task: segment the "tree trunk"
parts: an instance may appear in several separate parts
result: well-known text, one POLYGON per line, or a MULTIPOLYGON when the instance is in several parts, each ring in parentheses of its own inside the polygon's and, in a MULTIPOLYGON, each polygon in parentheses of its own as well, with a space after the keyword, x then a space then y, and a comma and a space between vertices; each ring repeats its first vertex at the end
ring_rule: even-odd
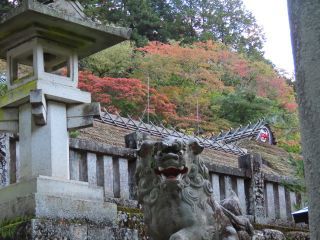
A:
POLYGON ((305 166, 305 171, 309 202, 309 225, 311 233, 311 239, 316 240, 320 239, 320 152, 320 18, 320 0, 288 0, 289 15, 291 28, 291 32, 295 65, 298 101, 299 107, 300 120, 303 154, 305 166))

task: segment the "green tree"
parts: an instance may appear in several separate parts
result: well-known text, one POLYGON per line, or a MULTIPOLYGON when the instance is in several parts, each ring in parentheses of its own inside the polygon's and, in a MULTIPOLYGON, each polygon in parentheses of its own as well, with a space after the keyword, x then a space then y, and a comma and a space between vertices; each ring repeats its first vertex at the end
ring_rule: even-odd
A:
POLYGON ((112 0, 108 1, 100 0, 81 0, 81 2, 87 9, 86 13, 93 18, 107 24, 113 23, 119 25, 132 28, 132 39, 135 40, 138 46, 141 46, 146 44, 148 40, 163 40, 159 34, 159 30, 161 27, 161 22, 158 13, 154 11, 153 6, 150 0, 112 0))
POLYGON ((128 77, 132 69, 134 64, 133 60, 134 44, 129 41, 124 42, 116 45, 112 47, 90 56, 84 59, 80 63, 81 69, 86 69, 90 71, 94 74, 100 77, 104 77, 105 76, 122 78, 124 77, 128 77))
POLYGON ((220 41, 236 50, 258 58, 262 58, 262 49, 264 40, 264 36, 253 15, 245 8, 242 0, 113 0, 109 1, 99 0, 80 0, 86 7, 88 14, 92 17, 108 24, 112 23, 133 28, 132 40, 135 40, 138 46, 142 46, 149 40, 153 40, 165 42, 171 39, 178 40, 184 43, 189 43, 194 41, 211 39, 220 41))
POLYGON ((257 97, 253 93, 241 91, 242 92, 238 92, 232 93, 222 97, 220 100, 221 104, 219 113, 220 117, 224 118, 234 123, 241 124, 245 124, 251 121, 256 121, 260 118, 266 117, 266 115, 270 113, 272 108, 272 102, 268 99, 257 97))
POLYGON ((206 39, 209 38, 220 41, 225 44, 240 52, 245 53, 250 56, 261 59, 263 54, 262 50, 264 41, 264 35, 261 28, 257 23, 252 13, 245 8, 242 0, 215 0, 211 1, 205 0, 201 0, 203 6, 201 14, 202 18, 202 38, 206 39))

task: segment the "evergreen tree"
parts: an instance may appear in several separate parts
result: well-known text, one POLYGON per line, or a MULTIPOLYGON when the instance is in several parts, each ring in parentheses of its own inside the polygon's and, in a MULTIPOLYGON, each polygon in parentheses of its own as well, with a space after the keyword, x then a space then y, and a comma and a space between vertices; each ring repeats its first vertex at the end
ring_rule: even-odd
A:
POLYGON ((264 40, 264 36, 253 15, 244 7, 243 0, 112 0, 108 1, 102 0, 80 0, 86 7, 88 12, 92 17, 109 24, 112 23, 133 28, 132 39, 136 41, 139 46, 143 45, 149 40, 155 40, 165 42, 171 39, 187 42, 212 39, 220 41, 238 51, 256 58, 262 58, 262 49, 264 40))
POLYGON ((161 27, 161 22, 158 13, 154 11, 152 3, 150 0, 112 0, 108 1, 100 0, 81 0, 81 1, 87 9, 87 13, 93 18, 98 20, 104 23, 109 24, 113 23, 119 25, 132 28, 133 32, 132 35, 132 39, 135 40, 138 46, 145 45, 148 40, 166 40, 161 36, 159 36, 159 32, 161 27))
POLYGON ((261 58, 263 54, 262 50, 264 41, 264 36, 261 27, 259 27, 252 13, 245 9, 244 5, 242 0, 214 0, 210 1, 206 0, 201 1, 205 9, 202 13, 202 32, 201 34, 203 38, 210 38, 220 41, 236 50, 257 58, 261 58))

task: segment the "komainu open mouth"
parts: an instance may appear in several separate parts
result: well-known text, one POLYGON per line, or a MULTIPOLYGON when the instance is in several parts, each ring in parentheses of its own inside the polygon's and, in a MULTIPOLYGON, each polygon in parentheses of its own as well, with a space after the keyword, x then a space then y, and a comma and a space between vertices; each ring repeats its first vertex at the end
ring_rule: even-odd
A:
POLYGON ((161 176, 161 180, 181 180, 183 175, 187 173, 188 172, 188 168, 184 166, 179 167, 175 167, 171 166, 166 168, 158 167, 159 168, 155 169, 155 173, 160 176, 161 176))

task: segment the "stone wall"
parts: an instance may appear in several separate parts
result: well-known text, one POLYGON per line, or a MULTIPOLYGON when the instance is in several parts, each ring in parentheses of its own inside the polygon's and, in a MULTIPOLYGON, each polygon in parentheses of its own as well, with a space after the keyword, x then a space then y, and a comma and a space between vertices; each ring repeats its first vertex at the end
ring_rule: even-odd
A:
POLYGON ((17 240, 15 239, 24 240, 36 239, 39 240, 116 240, 114 239, 121 240, 138 240, 138 231, 127 228, 120 228, 117 226, 113 226, 102 224, 97 224, 84 221, 72 221, 60 220, 60 221, 48 219, 32 219, 28 220, 25 220, 21 222, 13 223, 7 226, 6 230, 2 230, 0 227, 0 240, 17 240))
MULTIPOLYGON (((105 203, 116 203, 118 207, 118 217, 117 224, 99 224, 89 221, 83 216, 72 221, 60 222, 55 218, 44 221, 34 216, 25 226, 29 232, 40 231, 43 236, 61 236, 56 239, 66 239, 59 233, 63 232, 68 239, 91 239, 89 233, 93 232, 104 239, 124 239, 118 237, 122 234, 128 235, 127 239, 147 239, 145 235, 138 203, 135 199, 135 187, 134 176, 136 161, 136 154, 135 149, 109 145, 81 139, 70 139, 69 164, 69 171, 71 183, 82 183, 87 185, 82 187, 94 189, 102 191, 105 203), (115 238, 106 238, 106 234, 115 238), (127 227, 135 230, 126 231, 127 227), (86 238, 80 238, 86 233, 86 238)), ((264 224, 273 223, 277 220, 288 223, 292 222, 291 212, 295 210, 299 197, 296 193, 289 191, 282 183, 286 181, 290 182, 290 179, 266 174, 262 171, 262 161, 259 154, 240 156, 238 168, 229 167, 216 164, 214 160, 210 163, 205 163, 209 170, 215 198, 220 201, 228 197, 233 190, 239 197, 242 211, 251 217, 255 223, 264 224)), ((19 183, 19 157, 16 153, 20 143, 13 136, 5 135, 1 140, 6 169, 1 185, 10 187, 10 183, 19 183)), ((127 147, 137 148, 135 144, 127 139, 127 147)), ((48 239, 39 237, 38 239, 48 239)), ((50 181, 45 179, 43 181, 50 181)))

